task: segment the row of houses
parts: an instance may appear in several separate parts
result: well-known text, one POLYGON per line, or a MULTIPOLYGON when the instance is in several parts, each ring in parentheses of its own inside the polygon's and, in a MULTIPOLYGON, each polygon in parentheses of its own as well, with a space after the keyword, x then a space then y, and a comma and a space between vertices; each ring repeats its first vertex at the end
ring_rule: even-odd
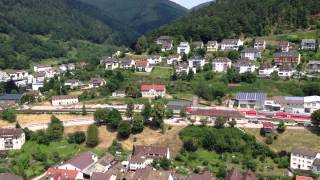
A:
POLYGON ((275 96, 268 98, 266 93, 258 93, 238 92, 235 98, 235 106, 239 109, 248 109, 263 110, 271 112, 284 112, 296 114, 310 114, 319 109, 320 109, 320 96, 293 97, 289 96, 275 96))

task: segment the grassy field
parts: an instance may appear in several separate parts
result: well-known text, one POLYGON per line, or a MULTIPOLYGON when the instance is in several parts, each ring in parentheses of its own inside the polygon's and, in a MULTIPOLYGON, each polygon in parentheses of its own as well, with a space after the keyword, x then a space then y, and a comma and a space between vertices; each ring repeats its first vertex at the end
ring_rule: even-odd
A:
POLYGON ((153 71, 150 73, 150 77, 155 78, 169 79, 172 73, 172 69, 170 68, 165 68, 155 67, 153 71))
POLYGON ((17 172, 21 171, 21 167, 23 167, 23 170, 28 178, 34 177, 41 174, 49 167, 55 164, 53 156, 54 153, 59 153, 59 160, 68 160, 76 154, 80 152, 87 151, 91 151, 95 153, 100 156, 102 155, 102 152, 94 149, 87 148, 83 145, 69 144, 65 141, 50 143, 50 145, 40 145, 35 142, 29 141, 24 145, 22 149, 17 151, 13 151, 9 153, 9 158, 14 158, 14 162, 8 167, 8 164, 0 164, 1 166, 11 168, 9 169, 13 171, 17 172), (38 161, 35 157, 34 159, 35 153, 44 153, 47 160, 42 162, 38 161))
MULTIPOLYGON (((277 139, 278 140, 274 140, 272 145, 269 145, 269 147, 278 152, 282 150, 290 151, 294 148, 296 147, 301 148, 306 148, 312 150, 319 151, 320 147, 320 136, 317 134, 313 133, 308 130, 304 129, 294 129, 296 130, 291 129, 287 129, 284 133, 279 135, 277 139)), ((258 129, 245 129, 246 132, 253 135, 257 138, 257 140, 263 143, 264 143, 265 138, 260 135, 260 130, 258 129)))

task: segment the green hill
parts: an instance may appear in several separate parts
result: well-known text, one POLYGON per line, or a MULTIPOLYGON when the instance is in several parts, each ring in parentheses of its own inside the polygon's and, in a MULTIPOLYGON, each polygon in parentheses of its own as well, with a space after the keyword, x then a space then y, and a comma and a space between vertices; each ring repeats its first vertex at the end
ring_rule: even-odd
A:
POLYGON ((289 1, 285 0, 218 0, 210 5, 197 11, 194 11, 187 15, 174 21, 168 25, 156 30, 148 35, 149 41, 160 35, 170 35, 180 39, 193 40, 201 40, 206 41, 215 39, 220 40, 223 38, 237 37, 242 36, 261 36, 274 33, 277 34, 285 32, 295 31, 298 29, 316 29, 320 27, 319 17, 320 9, 320 0, 293 0, 289 1))
POLYGON ((137 32, 142 34, 149 31, 159 27, 173 20, 186 14, 188 10, 185 8, 175 3, 168 0, 80 0, 81 2, 86 3, 98 8, 102 11, 110 15, 114 19, 127 25, 133 29, 137 32))

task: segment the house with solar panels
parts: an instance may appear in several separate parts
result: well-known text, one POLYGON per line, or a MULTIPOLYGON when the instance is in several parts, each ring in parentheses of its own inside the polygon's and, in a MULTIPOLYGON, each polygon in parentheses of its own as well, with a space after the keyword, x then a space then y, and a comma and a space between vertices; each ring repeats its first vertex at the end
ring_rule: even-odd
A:
POLYGON ((282 96, 275 96, 271 98, 273 99, 271 100, 265 101, 265 109, 269 111, 280 111, 284 112, 297 114, 301 114, 305 113, 304 102, 304 97, 300 97, 282 96))
POLYGON ((235 105, 240 109, 253 109, 257 110, 265 108, 264 107, 264 105, 267 98, 267 94, 266 93, 256 92, 238 92, 235 99, 235 105))

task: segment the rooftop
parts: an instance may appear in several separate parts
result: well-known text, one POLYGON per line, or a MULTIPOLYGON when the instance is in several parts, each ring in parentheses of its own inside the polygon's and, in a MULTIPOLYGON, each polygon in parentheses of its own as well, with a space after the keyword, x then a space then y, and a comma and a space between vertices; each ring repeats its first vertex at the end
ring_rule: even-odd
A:
POLYGON ((24 133, 22 129, 20 128, 0 128, 0 137, 3 138, 10 137, 15 138, 17 138, 22 137, 20 136, 24 133))
POLYGON ((201 116, 218 117, 236 118, 242 118, 246 117, 240 112, 235 110, 217 109, 194 109, 196 110, 192 110, 191 113, 193 115, 201 116))
POLYGON ((148 91, 152 89, 158 91, 164 91, 165 89, 165 85, 155 84, 151 84, 153 85, 141 85, 141 91, 148 91))
POLYGON ((19 101, 21 99, 22 95, 23 94, 2 94, 4 95, 0 96, 0 100, 12 100, 19 101))
POLYGON ((316 157, 317 153, 318 152, 315 152, 308 150, 300 148, 296 148, 292 150, 291 153, 296 154, 302 155, 310 157, 316 157))
POLYGON ((71 159, 65 162, 64 164, 69 164, 81 170, 83 170, 89 166, 93 163, 95 162, 93 158, 93 157, 97 156, 94 153, 90 152, 84 152, 80 153, 71 159))
POLYGON ((254 93, 248 92, 238 92, 236 96, 236 100, 254 101, 258 101, 263 102, 267 99, 267 94, 265 93, 258 92, 254 93))
POLYGON ((217 62, 222 63, 227 63, 232 61, 228 58, 226 57, 218 57, 214 59, 213 58, 213 63, 217 62))
POLYGON ((66 95, 62 95, 60 96, 52 96, 52 101, 59 100, 71 99, 75 99, 79 97, 78 96, 66 95))

